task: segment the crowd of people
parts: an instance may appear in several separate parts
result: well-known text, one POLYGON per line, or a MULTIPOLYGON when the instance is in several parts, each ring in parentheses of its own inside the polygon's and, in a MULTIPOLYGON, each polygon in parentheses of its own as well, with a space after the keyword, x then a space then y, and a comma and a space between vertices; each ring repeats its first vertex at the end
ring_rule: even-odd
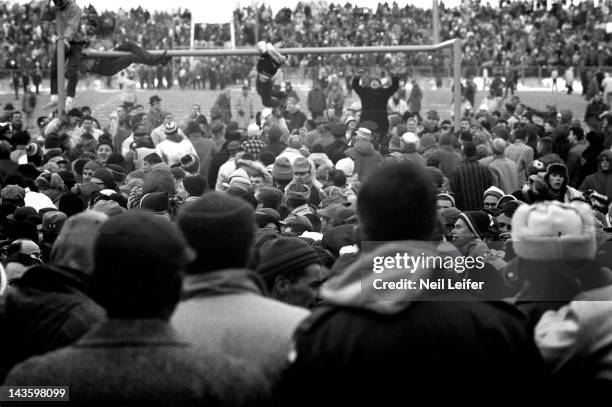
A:
POLYGON ((436 400, 469 400, 473 394, 460 391, 476 381, 483 392, 504 392, 507 401, 522 397, 523 392, 507 391, 507 384, 545 396, 548 390, 566 383, 604 390, 611 379, 609 305, 612 298, 608 242, 612 239, 612 154, 611 111, 598 90, 583 121, 564 108, 526 106, 516 94, 506 105, 464 112, 458 129, 429 107, 407 102, 396 75, 384 80, 357 73, 351 85, 361 103, 345 107, 326 104, 317 83, 307 97, 308 112, 302 111, 296 92, 274 92, 273 73, 285 60, 271 44, 261 43, 256 87, 267 107, 254 113, 248 87, 243 89, 238 118, 226 115, 230 97, 223 92, 208 117, 196 103, 187 117, 175 117, 158 94, 149 98, 149 108, 124 102, 106 119, 87 107, 73 108, 63 116, 37 118, 37 131, 24 131, 22 112, 6 110, 0 130, 0 232, 3 238, 0 292, 1 349, 0 372, 5 385, 70 385, 70 398, 78 404, 193 404, 212 400, 225 405, 269 404, 313 405, 325 394, 324 404, 390 403, 406 380, 424 391, 444 383, 448 391, 428 395, 436 400), (411 273, 397 265, 373 274, 372 261, 397 254, 452 257, 457 265, 478 257, 483 267, 448 272, 447 266, 423 264, 411 273), (466 289, 412 290, 398 287, 411 277, 466 285, 466 289))
MULTIPOLYGON (((549 11, 543 2, 503 2, 495 7, 472 1, 469 7, 449 8, 440 3, 440 39, 444 40, 457 37, 464 40, 464 64, 467 74, 481 76, 483 68, 500 71, 515 81, 521 76, 549 75, 554 71, 564 74, 566 68, 573 67, 575 76, 587 84, 589 68, 612 65, 612 48, 606 28, 606 5, 587 2, 565 5, 556 2, 549 11)), ((237 8, 234 13, 237 46, 252 46, 259 40, 282 42, 284 47, 305 46, 389 45, 431 43, 432 11, 409 5, 401 7, 394 3, 381 3, 374 10, 351 5, 299 3, 294 9, 284 8, 275 13, 267 6, 237 8)), ((47 76, 53 53, 54 27, 41 20, 42 3, 34 2, 23 4, 5 2, 0 5, 0 42, 5 51, 0 57, 0 66, 5 68, 5 78, 13 74, 14 90, 38 83, 47 76)), ((90 6, 84 9, 83 25, 95 24, 95 34, 90 39, 93 48, 112 49, 125 41, 138 44, 145 49, 164 49, 189 46, 191 12, 181 9, 173 13, 148 11, 140 7, 136 9, 99 12, 90 6)), ((315 55, 292 56, 287 65, 309 67, 309 76, 319 79, 332 73, 349 78, 353 75, 352 66, 367 66, 380 71, 396 65, 431 67, 433 76, 447 75, 451 70, 451 59, 445 54, 414 53, 402 55, 319 56, 315 55)), ((187 67, 191 85, 198 88, 208 81, 213 89, 219 84, 243 82, 249 73, 241 69, 252 62, 251 58, 234 58, 228 59, 204 58, 187 67)), ((206 25, 197 27, 198 44, 211 47, 222 46, 230 42, 229 25, 206 25)), ((151 85, 157 75, 154 68, 141 67, 139 74, 142 86, 151 85)))
MULTIPOLYGON (((4 386, 68 386, 73 405, 194 405, 206 402, 221 405, 394 405, 398 399, 425 397, 433 403, 512 404, 532 400, 568 402, 564 388, 579 389, 579 397, 606 396, 611 378, 612 312, 612 119, 610 78, 593 78, 585 117, 551 105, 530 107, 515 94, 502 103, 495 86, 481 107, 463 108, 458 127, 422 102, 423 93, 414 81, 409 94, 401 85, 399 66, 378 77, 356 65, 349 84, 359 101, 346 107, 341 90, 316 79, 305 100, 289 86, 279 89, 274 79, 279 68, 290 63, 271 43, 257 42, 259 56, 253 82, 265 108, 256 112, 248 84, 235 100, 228 91, 221 92, 213 106, 192 105, 185 118, 164 108, 163 94, 150 96, 147 107, 125 99, 105 118, 86 105, 36 118, 36 129, 27 131, 23 112, 6 103, 0 122, 0 380, 4 386), (410 270, 394 258, 448 258, 445 262, 415 262, 410 270)), ((469 77, 462 96, 466 102, 473 96, 469 77)), ((55 0, 59 8, 70 2, 55 0)))

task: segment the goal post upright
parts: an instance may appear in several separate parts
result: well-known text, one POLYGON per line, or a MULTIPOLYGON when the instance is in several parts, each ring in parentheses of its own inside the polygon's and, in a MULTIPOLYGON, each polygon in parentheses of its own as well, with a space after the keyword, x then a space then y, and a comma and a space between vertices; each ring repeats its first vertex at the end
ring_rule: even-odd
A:
POLYGON ((453 46, 453 77, 454 75, 453 84, 453 122, 455 131, 458 131, 460 126, 461 112, 461 61, 461 39, 455 39, 453 46))
MULTIPOLYGON (((461 98, 461 40, 457 38, 435 44, 427 45, 370 46, 350 47, 319 47, 285 48, 278 50, 285 55, 299 55, 312 54, 316 55, 329 54, 362 54, 385 53, 430 52, 452 48, 453 58, 453 95, 453 112, 455 129, 458 129, 460 120, 461 98)), ((260 53, 253 47, 241 49, 210 49, 170 50, 164 51, 160 50, 148 51, 153 55, 162 55, 165 51, 167 56, 174 57, 184 56, 205 57, 240 56, 256 56, 260 53)), ((108 58, 131 55, 129 53, 120 51, 89 51, 87 56, 95 58, 108 58)))
MULTIPOLYGON (((57 35, 58 39, 56 44, 57 60, 57 83, 58 117, 62 117, 65 110, 66 91, 65 82, 65 46, 64 39, 65 33, 58 22, 57 27, 57 35)), ((58 7, 56 14, 56 21, 60 21, 60 11, 58 7)))

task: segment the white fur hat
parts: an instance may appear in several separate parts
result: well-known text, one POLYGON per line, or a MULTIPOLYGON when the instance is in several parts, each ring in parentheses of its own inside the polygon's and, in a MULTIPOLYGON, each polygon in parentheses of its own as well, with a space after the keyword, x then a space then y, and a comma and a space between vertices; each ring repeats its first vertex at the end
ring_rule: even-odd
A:
POLYGON ((596 240, 593 215, 590 208, 586 203, 575 201, 567 204, 556 201, 550 201, 527 205, 520 205, 512 218, 512 230, 514 250, 520 258, 531 260, 570 260, 593 259, 596 253, 596 240))
POLYGON ((353 160, 352 159, 347 157, 340 160, 336 163, 335 168, 339 170, 343 171, 346 176, 349 177, 353 175, 355 165, 353 160))
POLYGON ((415 134, 411 132, 406 132, 402 134, 401 139, 404 143, 409 144, 415 144, 417 147, 420 143, 420 138, 415 134))

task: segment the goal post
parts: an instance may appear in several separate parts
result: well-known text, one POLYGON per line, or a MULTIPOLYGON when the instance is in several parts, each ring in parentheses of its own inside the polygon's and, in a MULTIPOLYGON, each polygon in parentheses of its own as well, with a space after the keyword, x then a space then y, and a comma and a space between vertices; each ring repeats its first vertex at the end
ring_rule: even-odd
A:
MULTIPOLYGON (((455 131, 459 128, 461 109, 461 65, 462 61, 461 44, 461 39, 457 38, 436 44, 426 45, 369 46, 351 47, 318 47, 288 48, 278 49, 283 55, 326 54, 363 54, 386 53, 431 52, 451 48, 453 55, 453 114, 455 131)), ((187 50, 170 50, 164 51, 160 50, 148 51, 153 55, 161 55, 165 52, 167 56, 176 57, 183 56, 206 57, 237 56, 256 56, 260 53, 253 47, 242 49, 209 49, 187 50)), ((129 53, 121 51, 88 51, 88 56, 98 58, 107 58, 130 55, 129 53)))

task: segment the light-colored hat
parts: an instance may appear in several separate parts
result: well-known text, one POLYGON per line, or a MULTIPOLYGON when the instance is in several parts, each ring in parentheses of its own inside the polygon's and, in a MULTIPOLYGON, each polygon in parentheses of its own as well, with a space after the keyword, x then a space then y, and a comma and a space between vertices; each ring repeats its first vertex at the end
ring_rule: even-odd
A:
POLYGON ((512 217, 513 244, 514 250, 520 258, 531 260, 575 260, 594 259, 596 252, 596 241, 594 221, 589 205, 583 202, 575 201, 568 204, 555 201, 549 201, 528 205, 520 205, 512 217))
POLYGON ((372 133, 369 129, 362 127, 360 127, 357 132, 357 138, 359 138, 370 141, 372 138, 372 133))
POLYGON ((167 134, 171 134, 178 131, 178 126, 176 122, 172 121, 167 123, 164 125, 164 133, 167 134))
POLYGON ((254 123, 251 124, 250 123, 247 129, 247 135, 248 137, 257 136, 260 134, 260 129, 258 125, 254 123))
POLYGON ((335 168, 342 171, 348 177, 352 176, 354 172, 355 165, 354 161, 350 158, 347 157, 340 160, 336 162, 335 168))
POLYGON ((411 132, 407 132, 403 134, 402 133, 401 139, 404 143, 409 144, 415 144, 417 147, 420 143, 419 137, 415 134, 411 132))

